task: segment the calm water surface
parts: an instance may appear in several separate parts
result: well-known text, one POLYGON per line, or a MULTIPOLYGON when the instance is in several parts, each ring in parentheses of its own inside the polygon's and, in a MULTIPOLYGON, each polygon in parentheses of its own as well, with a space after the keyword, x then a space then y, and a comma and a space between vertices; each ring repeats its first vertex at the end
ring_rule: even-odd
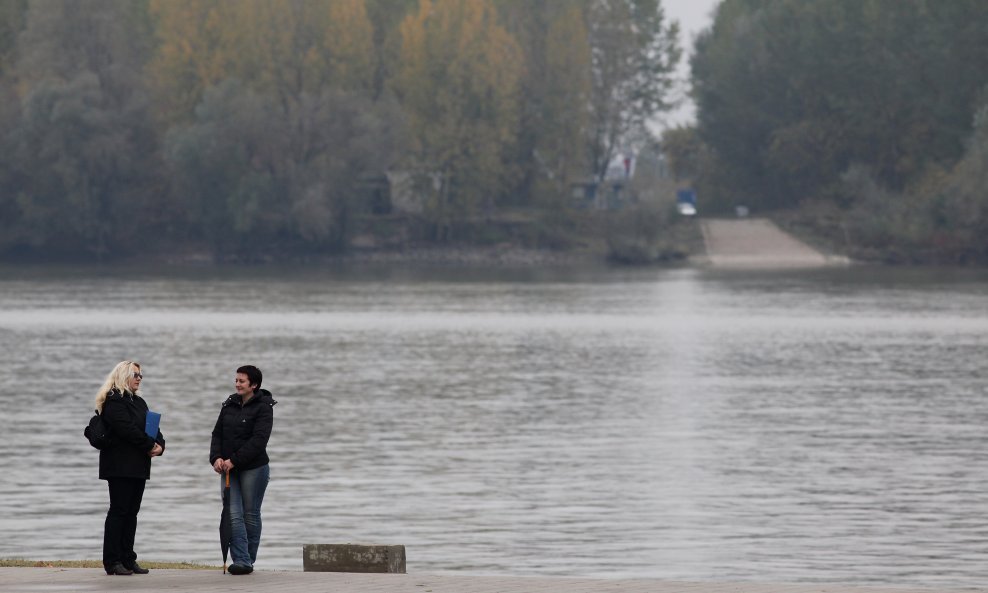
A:
POLYGON ((0 268, 0 501, 0 557, 98 559, 108 493, 97 477, 97 454, 81 437, 95 391, 115 362, 132 357, 145 363, 144 396, 162 415, 168 450, 154 464, 138 528, 138 552, 146 559, 218 563, 219 484, 207 461, 211 428, 239 364, 256 362, 278 401, 259 569, 300 569, 303 543, 405 544, 409 571, 879 584, 969 588, 988 582, 988 364, 988 275, 983 273, 860 269, 820 272, 730 273, 696 270, 590 270, 530 271, 269 269, 115 270, 107 268, 0 268))

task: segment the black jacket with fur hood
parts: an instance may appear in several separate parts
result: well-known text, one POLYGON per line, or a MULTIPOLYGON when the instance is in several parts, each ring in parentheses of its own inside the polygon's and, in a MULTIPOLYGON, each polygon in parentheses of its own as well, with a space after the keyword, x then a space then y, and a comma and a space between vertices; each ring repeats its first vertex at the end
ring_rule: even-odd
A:
POLYGON ((126 478, 149 479, 151 464, 150 452, 156 442, 165 448, 165 441, 161 431, 154 440, 144 432, 148 405, 140 396, 114 389, 108 393, 102 407, 102 416, 110 431, 113 441, 111 446, 100 451, 99 479, 126 478))
POLYGON ((277 403, 266 389, 260 389, 243 405, 240 396, 235 393, 229 396, 223 404, 212 433, 209 461, 211 465, 218 459, 231 459, 235 470, 255 469, 269 463, 266 447, 271 434, 273 423, 273 406, 277 403))

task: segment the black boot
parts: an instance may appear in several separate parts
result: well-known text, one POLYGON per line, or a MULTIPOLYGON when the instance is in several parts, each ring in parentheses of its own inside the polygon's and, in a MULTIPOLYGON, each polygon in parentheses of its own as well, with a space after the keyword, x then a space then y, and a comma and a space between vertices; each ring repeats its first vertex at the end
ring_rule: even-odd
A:
POLYGON ((105 568, 106 574, 109 575, 132 575, 134 571, 128 569, 118 562, 109 567, 105 568))
POLYGON ((134 573, 137 574, 149 574, 149 569, 142 568, 136 561, 126 567, 134 573))

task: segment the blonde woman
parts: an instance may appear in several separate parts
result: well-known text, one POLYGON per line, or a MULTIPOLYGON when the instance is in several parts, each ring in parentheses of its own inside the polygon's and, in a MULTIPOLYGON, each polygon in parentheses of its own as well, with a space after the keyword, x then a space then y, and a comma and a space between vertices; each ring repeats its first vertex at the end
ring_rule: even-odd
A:
POLYGON ((144 432, 148 405, 140 396, 140 387, 143 376, 140 364, 132 361, 123 361, 116 365, 97 394, 95 403, 109 429, 113 442, 111 446, 100 451, 99 478, 108 481, 110 504, 105 523, 103 549, 103 563, 107 575, 147 574, 148 570, 138 564, 134 547, 138 513, 140 509, 146 482, 150 477, 151 458, 163 454, 165 442, 160 430, 153 439, 144 432))

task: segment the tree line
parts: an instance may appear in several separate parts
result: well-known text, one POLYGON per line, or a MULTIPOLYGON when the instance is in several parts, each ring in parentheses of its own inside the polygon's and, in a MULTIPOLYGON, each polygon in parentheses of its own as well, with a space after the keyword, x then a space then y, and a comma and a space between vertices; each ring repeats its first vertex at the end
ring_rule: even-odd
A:
POLYGON ((712 26, 697 39, 691 66, 693 91, 698 110, 696 126, 667 131, 664 144, 679 174, 693 177, 711 206, 725 210, 739 203, 759 209, 798 209, 806 214, 804 222, 841 240, 855 255, 898 261, 988 261, 988 194, 983 183, 988 167, 988 3, 978 0, 725 0, 718 6, 712 26))
POLYGON ((658 0, 89 0, 0 0, 0 218, 4 223, 0 252, 9 256, 109 257, 192 246, 223 254, 279 252, 337 252, 345 249, 355 223, 373 207, 366 185, 388 171, 405 171, 421 197, 423 238, 448 241, 457 225, 507 208, 524 208, 551 218, 564 210, 571 182, 601 176, 619 148, 648 140, 648 121, 670 107, 673 72, 680 55, 677 26, 666 19, 658 0))

